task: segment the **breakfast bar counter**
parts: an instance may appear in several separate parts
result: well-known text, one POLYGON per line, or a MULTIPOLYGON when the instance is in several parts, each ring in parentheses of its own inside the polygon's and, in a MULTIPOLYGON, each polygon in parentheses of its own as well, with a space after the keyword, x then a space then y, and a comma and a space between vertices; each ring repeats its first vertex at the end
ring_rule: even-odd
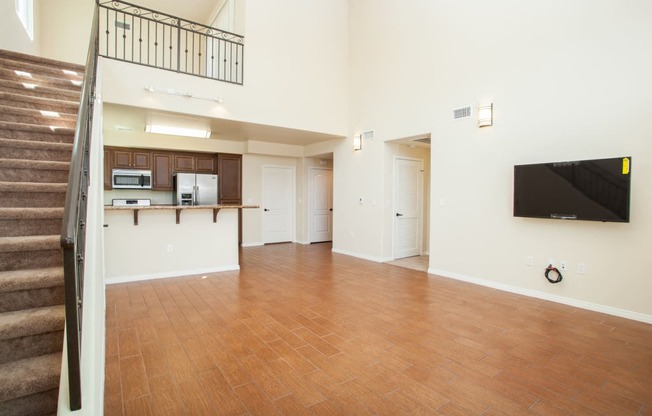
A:
POLYGON ((239 270, 238 213, 241 209, 255 209, 260 207, 252 205, 205 205, 197 206, 154 205, 150 206, 105 206, 104 213, 105 276, 107 283, 116 283, 181 276, 198 275, 202 277, 212 273, 239 270))

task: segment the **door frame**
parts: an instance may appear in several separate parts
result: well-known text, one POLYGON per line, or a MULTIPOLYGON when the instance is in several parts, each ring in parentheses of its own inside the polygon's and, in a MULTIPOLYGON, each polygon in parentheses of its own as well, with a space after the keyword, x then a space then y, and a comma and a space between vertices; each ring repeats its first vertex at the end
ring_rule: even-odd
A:
POLYGON ((423 224, 424 186, 425 180, 424 176, 425 172, 425 159, 406 156, 394 155, 392 167, 393 171, 392 186, 393 197, 392 200, 392 259, 396 260, 396 228, 397 218, 395 215, 397 208, 397 200, 398 196, 397 187, 398 173, 396 168, 398 160, 405 160, 417 162, 421 163, 420 172, 421 173, 417 190, 418 194, 417 225, 418 255, 423 255, 423 224))
POLYGON ((291 173, 291 188, 290 195, 291 193, 290 210, 290 231, 291 237, 290 242, 296 242, 296 196, 297 192, 296 187, 296 167, 291 165, 283 165, 263 164, 261 167, 261 207, 264 211, 261 211, 261 239, 263 244, 273 244, 265 242, 265 216, 264 209, 265 203, 264 199, 265 193, 265 172, 267 168, 288 169, 291 173))
MULTIPOLYGON (((313 196, 314 184, 313 175, 314 171, 331 171, 331 199, 334 199, 333 190, 333 167, 323 167, 311 166, 308 170, 308 181, 309 179, 308 194, 309 201, 308 208, 308 233, 307 237, 308 243, 312 243, 312 232, 314 224, 314 201, 312 197, 313 196)), ((334 212, 331 207, 331 242, 332 240, 332 228, 333 218, 334 212)), ((331 206, 333 203, 333 201, 331 200, 331 206)))

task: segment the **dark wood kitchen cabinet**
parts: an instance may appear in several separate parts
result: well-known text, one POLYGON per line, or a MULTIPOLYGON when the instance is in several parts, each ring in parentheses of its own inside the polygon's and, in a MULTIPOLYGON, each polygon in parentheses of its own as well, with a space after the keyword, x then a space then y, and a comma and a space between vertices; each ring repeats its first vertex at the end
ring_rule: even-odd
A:
POLYGON ((216 166, 217 162, 214 154, 210 154, 204 155, 198 154, 174 153, 174 172, 216 173, 216 166))
POLYGON ((220 204, 242 204, 242 156, 238 154, 230 154, 220 153, 217 158, 218 168, 218 177, 219 199, 220 204))
POLYGON ((153 190, 169 191, 173 190, 173 153, 163 153, 153 152, 152 157, 153 167, 152 171, 153 181, 153 190))
POLYGON ((110 149, 112 164, 112 169, 142 169, 147 170, 151 169, 151 152, 138 150, 126 149, 110 149))
POLYGON ((111 157, 110 150, 104 148, 104 190, 108 190, 112 189, 112 178, 111 157))

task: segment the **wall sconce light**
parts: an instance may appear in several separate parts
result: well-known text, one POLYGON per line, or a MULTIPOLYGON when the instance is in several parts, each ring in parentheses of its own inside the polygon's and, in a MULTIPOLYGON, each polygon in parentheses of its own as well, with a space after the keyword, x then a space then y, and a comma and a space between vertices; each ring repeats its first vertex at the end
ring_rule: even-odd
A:
POLYGON ((357 134, 353 136, 353 145, 354 151, 357 151, 362 149, 362 136, 361 134, 357 134))
POLYGON ((479 105, 478 110, 478 126, 481 127, 492 126, 493 122, 493 103, 483 104, 479 105))

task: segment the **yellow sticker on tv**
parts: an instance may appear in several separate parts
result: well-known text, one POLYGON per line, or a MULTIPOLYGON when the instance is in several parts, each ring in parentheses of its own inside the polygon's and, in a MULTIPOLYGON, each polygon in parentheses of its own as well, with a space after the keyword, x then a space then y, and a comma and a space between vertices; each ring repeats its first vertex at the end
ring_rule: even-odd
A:
POLYGON ((622 167, 622 174, 625 175, 629 174, 630 170, 630 163, 629 158, 623 158, 622 167))

